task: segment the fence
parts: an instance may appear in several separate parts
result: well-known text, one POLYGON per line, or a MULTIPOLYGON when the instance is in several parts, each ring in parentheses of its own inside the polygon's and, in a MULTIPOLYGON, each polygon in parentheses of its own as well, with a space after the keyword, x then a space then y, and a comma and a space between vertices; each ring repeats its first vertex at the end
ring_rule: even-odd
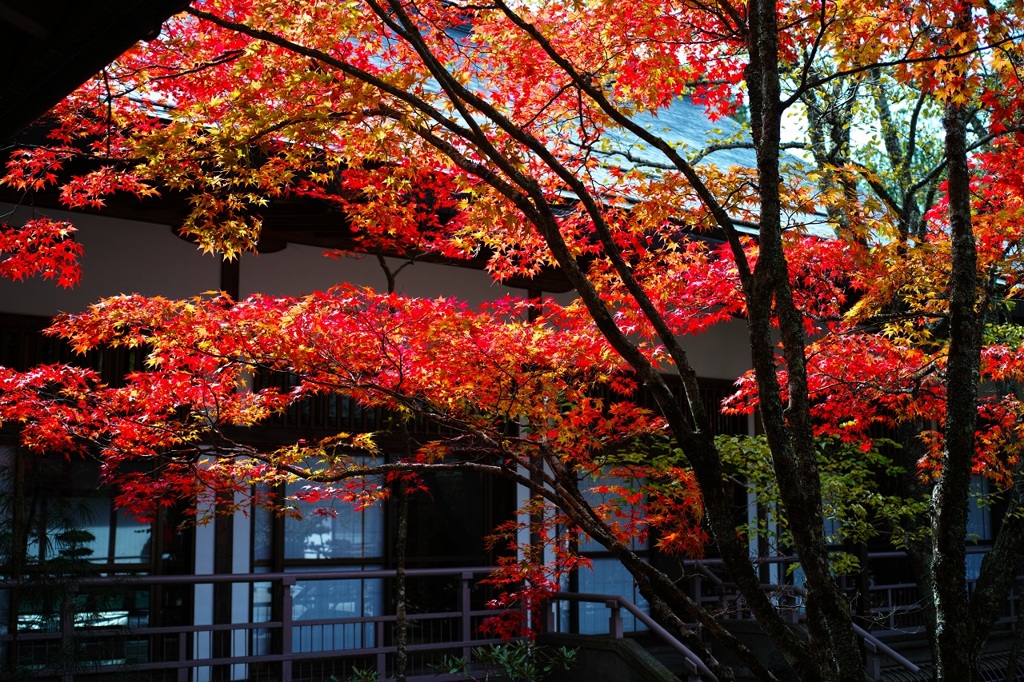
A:
MULTIPOLYGON (((384 608, 388 582, 396 579, 396 571, 380 570, 336 571, 210 575, 80 578, 47 609, 27 607, 27 583, 0 583, 0 611, 17 610, 12 629, 0 625, 0 660, 6 670, 57 682, 124 679, 158 682, 214 682, 224 680, 248 680, 254 682, 300 682, 310 680, 349 679, 357 669, 375 671, 382 680, 394 674, 396 617, 384 608), (213 622, 215 585, 231 593, 231 622, 213 622), (174 619, 156 617, 154 606, 176 600, 192 604, 174 619)), ((425 609, 411 605, 407 626, 408 680, 459 679, 438 674, 434 667, 445 655, 472 658, 472 648, 499 642, 481 635, 480 622, 497 613, 484 607, 488 589, 481 581, 490 568, 409 570, 407 579, 439 597, 425 609)), ((868 586, 868 610, 861 618, 861 636, 876 676, 884 659, 910 669, 886 643, 889 635, 920 632, 923 602, 912 584, 874 584, 868 586)), ((719 577, 713 561, 688 562, 691 596, 726 620, 750 618, 736 587, 719 577)), ((581 608, 607 608, 610 636, 623 636, 622 612, 629 612, 630 628, 660 632, 645 612, 617 596, 559 594, 555 599, 562 613, 575 613, 581 608)), ((803 595, 798 584, 764 586, 797 623, 802 617, 803 595)), ((1022 582, 1018 580, 1006 607, 1003 624, 1015 625, 1022 582)), ((706 675, 692 654, 687 655, 692 675, 706 675)), ((578 616, 555 623, 580 621, 578 616)))
MULTIPOLYGON (((396 615, 377 612, 378 608, 353 608, 352 589, 395 579, 396 571, 366 570, 218 575, 84 578, 75 583, 76 594, 94 599, 66 598, 52 614, 21 613, 13 632, 0 631, 0 650, 6 657, 8 670, 59 682, 124 678, 165 682, 202 682, 217 680, 286 681, 348 679, 356 668, 376 671, 382 680, 394 673, 396 615), (144 610, 134 611, 122 606, 127 602, 151 599, 160 592, 184 594, 196 604, 190 623, 155 626, 144 610), (214 623, 204 616, 217 584, 232 586, 233 623, 214 623)), ((431 667, 447 655, 472 657, 472 648, 499 642, 480 635, 480 623, 497 612, 482 607, 484 587, 479 580, 492 569, 423 569, 407 571, 407 580, 443 585, 452 608, 407 614, 408 681, 458 679, 440 675, 431 667)), ((11 596, 26 585, 0 582, 0 589, 11 596)))

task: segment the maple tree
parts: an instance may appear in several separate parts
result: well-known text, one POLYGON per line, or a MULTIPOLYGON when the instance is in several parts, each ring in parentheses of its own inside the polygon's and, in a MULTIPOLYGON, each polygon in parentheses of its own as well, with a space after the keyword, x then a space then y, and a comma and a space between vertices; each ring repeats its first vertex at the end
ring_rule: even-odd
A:
MULTIPOLYGON (((556 266, 579 295, 575 303, 507 299, 473 311, 452 300, 426 301, 343 286, 301 298, 111 298, 52 327, 81 351, 103 345, 147 347, 150 368, 113 389, 86 370, 55 366, 0 374, 0 417, 21 422, 23 443, 38 450, 100 448, 105 474, 118 479, 122 503, 144 514, 154 501, 304 478, 314 484, 298 495, 307 502, 340 498, 370 505, 388 492, 376 476, 415 483, 416 471, 474 468, 517 480, 559 511, 551 523, 595 538, 631 571, 656 617, 677 630, 725 680, 731 673, 708 655, 685 623, 695 620, 735 648, 762 680, 774 676, 669 578, 630 551, 630 535, 656 531, 665 550, 695 554, 711 541, 753 615, 802 680, 861 680, 864 664, 823 529, 829 504, 822 485, 828 458, 879 457, 872 429, 885 426, 902 446, 881 469, 901 472, 911 495, 882 521, 914 560, 936 603, 931 624, 940 679, 976 679, 978 654, 1024 554, 1021 524, 1003 523, 972 593, 966 587, 965 554, 970 476, 988 476, 1011 519, 1022 502, 1019 449, 1021 333, 999 319, 1000 306, 1019 289, 1020 145, 1020 4, 945 1, 910 7, 835 2, 470 4, 389 0, 335 3, 208 0, 169 22, 161 38, 138 46, 56 108, 48 143, 12 155, 3 182, 28 192, 58 183, 67 207, 100 207, 114 192, 188 194, 191 209, 182 229, 205 249, 232 256, 259 243, 261 208, 284 196, 343 208, 356 250, 464 259, 486 254, 494 278, 529 277, 556 266), (735 441, 715 440, 682 340, 735 316, 746 318, 753 368, 725 409, 758 412, 763 430, 762 467, 788 523, 787 539, 805 575, 806 636, 792 629, 762 587, 735 522, 729 476, 745 466, 735 441), (261 452, 231 439, 229 426, 253 424, 307 396, 332 392, 403 416, 434 419, 451 433, 397 461, 380 459, 372 435, 353 434, 261 452), (747 113, 751 139, 708 139, 706 149, 686 149, 657 119, 682 96, 702 106, 710 118, 747 113), (289 389, 240 390, 257 370, 294 376, 289 389), (783 143, 783 116, 801 106, 805 141, 783 143), (636 485, 596 485, 606 503, 594 503, 578 483, 605 474, 636 485), (751 148, 750 166, 716 165, 713 150, 751 148), (141 459, 154 463, 160 476, 118 473, 123 462, 141 459), (64 165, 85 155, 93 170, 65 178, 64 165), (676 372, 685 390, 680 400, 661 373, 676 372), (655 399, 656 412, 635 400, 640 385, 655 399), (783 149, 803 144, 811 161, 788 157, 783 149)), ((70 226, 38 221, 3 229, 1 272, 17 278, 41 272, 69 286, 76 276, 70 226)), ((508 563, 507 575, 544 592, 581 559, 562 554, 554 567, 508 563)))

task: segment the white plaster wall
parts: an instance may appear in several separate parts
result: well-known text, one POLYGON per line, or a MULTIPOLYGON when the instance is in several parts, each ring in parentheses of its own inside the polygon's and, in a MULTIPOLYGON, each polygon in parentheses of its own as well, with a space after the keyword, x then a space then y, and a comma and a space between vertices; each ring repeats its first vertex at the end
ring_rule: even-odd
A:
POLYGON ((734 380, 750 368, 751 360, 747 338, 746 321, 741 319, 733 319, 725 323, 721 323, 699 335, 682 338, 681 343, 698 375, 707 378, 734 380))
MULTIPOLYGON (((209 575, 214 573, 215 523, 209 523, 196 526, 194 535, 195 539, 194 555, 195 559, 194 575, 209 575)), ((214 593, 213 584, 200 584, 195 586, 193 594, 193 625, 209 625, 213 623, 214 593)), ((197 660, 212 657, 211 636, 207 631, 193 634, 193 657, 197 660)), ((194 682, 210 682, 211 669, 207 667, 198 667, 193 674, 194 682)), ((210 501, 200 502, 199 516, 210 512, 210 501)))
MULTIPOLYGON (((79 230, 76 238, 85 248, 81 283, 71 290, 59 288, 54 282, 36 278, 17 283, 0 278, 0 312, 51 316, 59 312, 79 312, 100 298, 125 293, 184 298, 220 288, 220 265, 217 256, 201 253, 194 245, 175 236, 167 225, 150 224, 61 211, 46 211, 49 217, 72 222, 79 230)), ((242 255, 240 285, 242 297, 258 292, 274 295, 301 295, 325 289, 344 281, 386 291, 386 278, 375 258, 326 258, 321 248, 292 245, 277 253, 242 255)), ((459 295, 472 306, 510 294, 525 295, 525 291, 495 284, 486 273, 471 269, 418 262, 400 272, 397 289, 400 293, 428 297, 459 295)), ((0 221, 19 223, 32 216, 32 209, 0 203, 0 221)), ((402 262, 391 258, 390 264, 396 269, 402 262)))
MULTIPOLYGON (((83 271, 81 283, 74 289, 62 289, 53 282, 37 278, 21 282, 12 282, 0 277, 0 312, 51 316, 59 312, 78 312, 102 297, 126 293, 186 297, 219 287, 219 263, 213 256, 201 254, 194 246, 176 237, 168 226, 143 223, 49 210, 46 214, 54 219, 69 220, 80 230, 76 237, 84 246, 85 254, 81 262, 83 271)), ((29 209, 0 204, 0 219, 14 223, 22 222, 32 215, 29 209)))
MULTIPOLYGON (((59 312, 79 312, 102 297, 128 293, 183 298, 220 288, 220 263, 216 256, 201 253, 194 245, 176 237, 168 226, 52 211, 50 217, 70 220, 79 230, 78 238, 85 248, 81 285, 69 291, 39 278, 17 283, 0 278, 0 312, 51 316, 59 312)), ((240 271, 240 292, 243 297, 257 292, 275 295, 303 295, 344 281, 385 291, 387 281, 375 257, 326 258, 321 248, 292 245, 276 253, 242 255, 240 271)), ((508 295, 524 296, 526 291, 497 284, 484 272, 468 268, 416 262, 399 273, 396 287, 400 293, 425 297, 456 296, 473 306, 508 295)), ((750 366, 744 321, 735 320, 720 325, 699 336, 685 338, 682 343, 700 376, 733 380, 750 366)), ((32 210, 0 204, 0 219, 15 223, 30 217, 32 210)), ((572 294, 561 294, 555 299, 567 303, 572 294)), ((402 262, 392 258, 390 265, 396 269, 402 262)))
MULTIPOLYGON (((250 561, 252 522, 250 515, 240 510, 234 514, 232 521, 233 525, 232 542, 233 540, 232 572, 236 574, 253 572, 250 561)), ((247 583, 234 583, 231 587, 231 619, 233 623, 244 623, 250 621, 251 597, 251 585, 247 583)), ((242 656, 251 654, 251 632, 247 630, 237 630, 231 634, 231 656, 242 656)), ((232 679, 237 680, 248 679, 248 666, 244 664, 232 665, 232 679)), ((241 502, 241 496, 236 494, 236 502, 241 502)))
MULTIPOLYGON (((338 259, 325 257, 321 248, 289 244, 283 251, 261 254, 245 254, 242 258, 240 273, 240 292, 243 297, 256 292, 283 295, 303 295, 317 290, 321 291, 341 282, 347 282, 385 292, 387 288, 386 276, 375 256, 346 256, 338 259)), ((396 279, 396 289, 398 293, 428 298, 456 295, 472 306, 508 295, 526 296, 525 290, 508 287, 496 283, 484 272, 472 269, 421 262, 417 262, 402 269, 396 279)), ((402 265, 403 261, 389 258, 388 263, 394 272, 402 265)))

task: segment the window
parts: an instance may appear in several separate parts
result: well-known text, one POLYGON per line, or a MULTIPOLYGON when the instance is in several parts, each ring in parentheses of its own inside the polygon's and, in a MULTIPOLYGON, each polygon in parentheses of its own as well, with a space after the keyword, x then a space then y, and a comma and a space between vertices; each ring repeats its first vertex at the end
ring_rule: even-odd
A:
MULTIPOLYGON (((331 570, 354 571, 382 568, 384 559, 384 511, 380 504, 359 511, 354 505, 340 502, 328 503, 333 514, 316 513, 321 504, 296 502, 300 517, 287 517, 279 523, 271 511, 260 509, 253 515, 253 552, 257 570, 281 570, 297 573, 331 570)), ((375 578, 349 578, 333 580, 297 580, 292 590, 293 645, 298 652, 331 651, 375 646, 375 634, 371 623, 342 623, 320 624, 315 621, 379 616, 383 613, 384 597, 383 579, 375 578)), ((255 584, 253 598, 254 620, 271 620, 276 607, 271 584, 255 584)), ((287 485, 285 495, 299 491, 305 483, 297 482, 287 485)), ((258 639, 255 648, 265 654, 270 642, 258 639)))
MULTIPOLYGON (((363 510, 357 510, 353 505, 341 503, 332 504, 333 516, 316 514, 318 504, 298 502, 297 506, 302 518, 286 517, 284 524, 284 560, 306 560, 379 558, 383 553, 383 537, 384 517, 383 510, 379 504, 363 510)), ((288 484, 287 495, 296 492, 302 487, 301 483, 288 484)))
MULTIPOLYGON (((619 595, 631 601, 646 613, 649 609, 647 602, 639 593, 632 575, 596 541, 585 538, 580 545, 579 551, 590 559, 593 567, 580 569, 570 579, 576 583, 574 591, 582 593, 619 595)), ((563 610, 560 627, 564 631, 572 631, 568 618, 577 617, 578 634, 604 634, 608 632, 609 613, 605 604, 581 603, 577 614, 563 610)), ((597 480, 584 481, 581 485, 585 489, 585 495, 589 503, 594 506, 612 501, 595 489, 598 485, 621 486, 627 489, 631 487, 630 481, 608 476, 597 480)), ((646 561, 650 555, 649 541, 646 536, 642 538, 634 537, 630 539, 630 548, 646 561)), ((633 632, 647 630, 646 626, 640 622, 630 613, 622 611, 624 631, 633 632)), ((633 513, 632 509, 623 509, 627 517, 633 513)))
POLYGON ((978 476, 973 476, 971 482, 967 528, 968 553, 966 557, 966 572, 968 581, 976 580, 979 576, 981 564, 985 550, 972 552, 972 546, 976 547, 980 545, 986 548, 992 542, 992 529, 991 510, 989 506, 988 498, 990 491, 988 480, 978 476))

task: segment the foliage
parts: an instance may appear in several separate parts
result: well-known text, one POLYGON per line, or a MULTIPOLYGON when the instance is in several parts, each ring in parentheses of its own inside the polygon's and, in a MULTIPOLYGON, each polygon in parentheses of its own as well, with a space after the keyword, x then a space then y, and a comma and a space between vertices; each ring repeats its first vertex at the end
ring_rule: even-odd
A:
POLYGON ((574 663, 579 650, 562 647, 554 649, 523 640, 485 647, 475 647, 472 651, 471 663, 463 657, 446 655, 436 669, 439 673, 456 674, 471 680, 502 680, 508 682, 540 682, 555 670, 569 670, 574 663), (482 667, 482 672, 477 672, 477 666, 482 667))
MULTIPOLYGON (((926 522, 930 501, 925 497, 920 498, 881 489, 880 482, 898 477, 906 473, 882 450, 901 447, 896 443, 875 439, 873 448, 865 452, 862 448, 837 440, 819 440, 818 464, 823 496, 823 515, 827 520, 825 541, 833 547, 832 565, 837 574, 853 575, 863 569, 859 557, 849 551, 850 546, 863 546, 883 536, 893 548, 904 549, 910 541, 926 538, 929 532, 926 522)), ((789 554, 791 535, 785 509, 778 504, 779 495, 771 464, 770 451, 763 437, 720 436, 716 439, 728 474, 740 480, 755 497, 758 505, 770 510, 770 517, 758 518, 756 524, 741 526, 750 536, 762 538, 771 544, 773 553, 784 556, 789 554)))
MULTIPOLYGON (((554 649, 525 640, 520 640, 503 644, 472 648, 471 662, 464 657, 445 654, 442 662, 434 667, 438 674, 458 675, 471 680, 502 680, 506 682, 541 682, 553 671, 570 669, 577 657, 578 650, 565 647, 554 649)), ((377 670, 370 668, 354 668, 346 682, 377 682, 379 675, 377 670)), ((332 675, 332 680, 339 682, 337 675, 332 675)))
POLYGON ((28 221, 19 227, 0 224, 0 253, 4 256, 0 262, 0 276, 18 281, 39 275, 46 279, 55 279, 60 286, 70 287, 76 284, 81 274, 79 260, 84 252, 82 246, 74 241, 75 228, 70 223, 44 218, 39 218, 28 221))
MULTIPOLYGON (((346 680, 346 682, 377 682, 379 679, 379 674, 377 670, 372 668, 362 668, 354 667, 351 674, 346 680)), ((331 675, 332 682, 340 682, 339 678, 335 675, 331 675)))
MULTIPOLYGON (((3 183, 28 193, 55 187, 68 207, 100 207, 117 196, 188 195, 182 233, 228 258, 258 246, 264 216, 276 204, 305 200, 339 214, 338 244, 359 252, 482 263, 496 281, 522 281, 555 268, 576 291, 576 301, 507 299, 473 310, 453 299, 427 300, 343 286, 297 298, 208 296, 182 301, 121 295, 57 320, 51 330, 81 352, 106 346, 148 349, 148 369, 111 388, 86 369, 53 366, 0 371, 0 419, 20 424, 24 446, 40 451, 98 451, 124 505, 145 516, 171 500, 232 492, 241 501, 256 483, 309 482, 299 499, 328 506, 334 498, 370 505, 389 495, 387 483, 433 469, 470 469, 507 477, 532 490, 534 519, 559 519, 544 541, 561 547, 587 535, 624 563, 663 622, 683 633, 694 620, 731 645, 757 677, 773 677, 669 577, 638 560, 628 538, 649 532, 663 549, 698 556, 710 538, 763 630, 804 680, 856 680, 863 672, 847 599, 834 578, 850 561, 828 551, 824 520, 839 513, 850 541, 885 535, 920 560, 922 589, 934 589, 938 666, 947 679, 966 679, 1024 552, 1024 531, 1005 523, 973 592, 966 589, 963 550, 971 475, 988 477, 1011 516, 1024 504, 1020 482, 1024 348, 1004 301, 1019 296, 1021 283, 1022 9, 1018 2, 969 3, 945 0, 908 7, 864 2, 614 3, 603 0, 525 4, 356 0, 340 3, 200 0, 167 26, 161 38, 137 46, 52 111, 46 142, 11 154, 3 183), (348 434, 264 451, 231 436, 311 397, 327 394, 440 424, 447 435, 398 460, 384 457, 372 434, 348 434), (773 500, 807 580, 807 636, 792 632, 750 567, 748 539, 735 531, 730 476, 740 475, 773 500), (759 415, 763 441, 714 440, 686 340, 744 316, 752 368, 723 409, 759 415), (710 122, 695 134, 665 125, 690 111, 710 122), (874 486, 878 476, 899 478, 903 499, 874 486), (782 119, 794 113, 803 130, 784 142, 782 119), (285 387, 250 390, 255 376, 285 387), (727 117, 743 109, 749 130, 727 117), (681 393, 663 377, 678 374, 681 393)), ((4 274, 75 280, 73 235, 67 225, 38 221, 1 231, 4 274)), ((525 548, 505 573, 541 593, 579 560, 568 550, 549 571, 525 548)))

